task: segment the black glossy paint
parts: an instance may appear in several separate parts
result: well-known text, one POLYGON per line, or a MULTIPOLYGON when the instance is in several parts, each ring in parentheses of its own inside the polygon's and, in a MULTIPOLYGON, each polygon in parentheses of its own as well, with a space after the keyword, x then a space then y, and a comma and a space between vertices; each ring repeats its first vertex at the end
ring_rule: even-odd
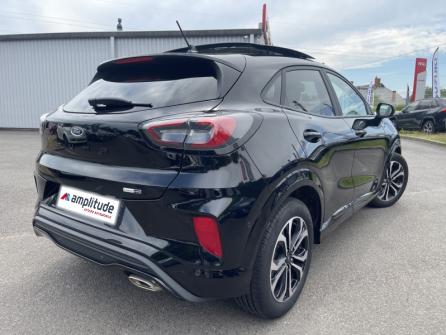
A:
MULTIPOLYGON (((291 68, 311 68, 320 71, 327 82, 325 71, 333 71, 316 62, 284 57, 264 57, 237 56, 237 66, 242 73, 228 93, 220 99, 170 107, 106 115, 66 113, 61 108, 49 115, 43 125, 42 150, 37 159, 35 174, 38 196, 33 224, 38 234, 47 236, 60 246, 76 254, 104 265, 118 265, 128 272, 157 277, 167 289, 182 298, 193 301, 209 298, 237 297, 247 292, 259 243, 269 218, 288 197, 297 197, 309 207, 314 221, 316 243, 327 227, 344 220, 373 199, 379 185, 385 164, 391 152, 401 151, 397 131, 389 120, 383 119, 358 135, 351 126, 358 117, 342 117, 333 90, 326 81, 336 114, 332 117, 312 115, 262 101, 261 92, 272 78, 291 68), (256 114, 259 121, 242 143, 226 150, 199 152, 158 148, 144 138, 140 125, 147 120, 188 114, 219 113, 225 111, 256 114), (123 207, 116 228, 65 212, 54 206, 60 184, 122 199, 123 207), (207 215, 217 218, 223 247, 223 257, 219 259, 201 249, 194 232, 192 216, 207 215), (81 140, 73 141, 66 134, 74 126, 84 130, 81 140), (310 140, 303 135, 307 129, 322 133, 321 139, 310 140), (142 194, 123 193, 123 186, 142 189, 142 194), (240 70, 240 58, 245 58, 244 65, 240 70)), ((214 56, 230 63, 234 56, 214 56)), ((363 119, 374 119, 370 111, 363 119)), ((191 57, 210 57, 195 55, 191 57)))

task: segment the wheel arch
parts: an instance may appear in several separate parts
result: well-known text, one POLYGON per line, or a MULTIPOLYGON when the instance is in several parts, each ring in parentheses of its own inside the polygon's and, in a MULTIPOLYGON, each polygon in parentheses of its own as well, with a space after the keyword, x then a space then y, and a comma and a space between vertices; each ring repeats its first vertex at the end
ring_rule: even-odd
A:
MULTIPOLYGON (((313 220, 313 229, 314 243, 320 244, 320 229, 324 215, 323 190, 318 176, 313 172, 306 168, 302 168, 286 172, 282 171, 279 177, 268 185, 263 192, 267 193, 266 199, 257 204, 258 207, 255 211, 257 212, 255 222, 250 232, 245 246, 244 259, 243 263, 248 269, 252 269, 261 244, 262 238, 267 228, 271 223, 271 219, 279 210, 284 202, 291 198, 301 200, 308 208, 313 220)), ((263 195, 259 195, 260 200, 263 195)))
POLYGON ((322 222, 322 200, 319 194, 316 190, 312 185, 300 185, 297 189, 290 194, 289 197, 299 200, 304 203, 310 212, 312 218, 313 224, 313 229, 314 243, 319 244, 320 242, 320 230, 322 222))
POLYGON ((389 155, 390 157, 393 152, 400 154, 400 155, 402 154, 401 141, 399 137, 400 136, 396 137, 391 145, 391 147, 389 153, 389 155))
POLYGON ((316 174, 308 169, 305 168, 292 171, 288 173, 275 183, 266 200, 261 206, 256 224, 255 223, 250 234, 250 242, 256 244, 254 250, 258 251, 259 240, 270 223, 270 218, 274 216, 287 199, 292 198, 302 201, 306 205, 310 212, 313 220, 314 243, 320 243, 320 229, 324 213, 323 192, 320 180, 316 174))

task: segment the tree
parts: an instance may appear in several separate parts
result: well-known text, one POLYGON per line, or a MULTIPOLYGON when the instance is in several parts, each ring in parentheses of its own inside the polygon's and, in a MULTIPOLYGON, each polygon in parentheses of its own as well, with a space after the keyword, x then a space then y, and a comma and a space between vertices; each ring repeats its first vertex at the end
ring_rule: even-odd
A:
MULTIPOLYGON (((424 98, 432 98, 432 87, 428 86, 426 86, 425 94, 424 98)), ((440 97, 445 98, 446 98, 446 88, 442 88, 440 91, 440 97)))

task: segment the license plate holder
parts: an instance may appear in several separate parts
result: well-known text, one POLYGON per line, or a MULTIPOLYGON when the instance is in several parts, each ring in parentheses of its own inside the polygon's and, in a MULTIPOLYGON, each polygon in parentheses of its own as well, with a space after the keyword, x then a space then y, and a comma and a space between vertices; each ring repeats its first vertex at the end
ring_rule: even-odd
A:
POLYGON ((79 215, 83 217, 87 217, 111 225, 116 225, 117 220, 120 208, 120 201, 112 197, 100 195, 96 193, 90 192, 75 188, 61 185, 56 202, 56 207, 79 215))

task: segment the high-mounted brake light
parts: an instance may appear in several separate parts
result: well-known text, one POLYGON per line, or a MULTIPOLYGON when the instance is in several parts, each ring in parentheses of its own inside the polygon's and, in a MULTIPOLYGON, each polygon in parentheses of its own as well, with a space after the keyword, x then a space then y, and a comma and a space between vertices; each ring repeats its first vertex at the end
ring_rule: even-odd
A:
POLYGON ((137 57, 133 57, 120 59, 114 61, 114 63, 119 64, 137 63, 144 62, 148 62, 153 60, 153 57, 147 56, 141 56, 137 57))
POLYGON ((245 114, 232 114, 228 115, 212 115, 200 117, 194 117, 187 119, 173 119, 151 122, 144 125, 143 128, 151 141, 158 145, 168 147, 175 148, 211 150, 224 147, 233 143, 240 138, 241 138, 250 130, 253 123, 253 118, 245 114))
POLYGON ((199 242, 203 249, 215 256, 221 259, 222 255, 222 249, 220 235, 216 219, 209 217, 194 217, 193 219, 194 229, 199 242))

